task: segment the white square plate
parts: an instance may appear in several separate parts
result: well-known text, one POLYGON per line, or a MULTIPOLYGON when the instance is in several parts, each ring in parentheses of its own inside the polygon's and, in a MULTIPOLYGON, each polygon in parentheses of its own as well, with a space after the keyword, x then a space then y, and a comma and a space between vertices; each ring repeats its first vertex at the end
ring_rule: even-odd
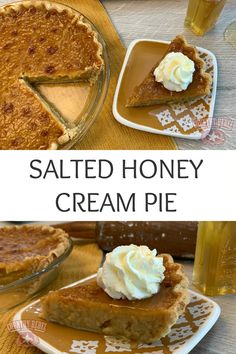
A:
POLYGON ((132 128, 152 133, 166 135, 174 137, 200 140, 207 136, 211 128, 215 102, 217 85, 217 63, 215 55, 207 49, 197 47, 200 56, 204 61, 206 65, 206 71, 211 74, 213 82, 211 92, 208 96, 202 97, 179 103, 173 103, 154 105, 146 107, 125 107, 126 103, 136 85, 140 84, 153 66, 162 58, 168 47, 169 42, 140 39, 132 42, 127 51, 116 89, 113 104, 113 115, 118 122, 132 128))

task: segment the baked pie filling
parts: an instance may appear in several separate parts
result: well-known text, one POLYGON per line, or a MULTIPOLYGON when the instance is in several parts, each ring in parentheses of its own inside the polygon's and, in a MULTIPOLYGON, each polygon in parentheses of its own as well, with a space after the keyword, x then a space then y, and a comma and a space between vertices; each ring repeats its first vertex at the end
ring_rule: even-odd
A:
POLYGON ((212 80, 210 75, 205 70, 205 62, 200 58, 196 48, 188 43, 183 36, 179 35, 169 44, 167 51, 160 62, 157 63, 151 70, 140 85, 136 86, 133 91, 127 102, 127 107, 133 107, 146 106, 171 102, 185 101, 190 99, 207 95, 210 93, 212 80), (178 92, 167 89, 161 82, 157 82, 155 75, 155 71, 163 60, 169 55, 175 53, 181 54, 194 63, 194 69, 192 81, 185 90, 178 92))
POLYGON ((52 291, 41 299, 42 313, 42 317, 47 320, 71 327, 113 336, 122 336, 137 342, 143 342, 147 343, 152 342, 166 335, 170 330, 184 310, 189 301, 187 286, 188 286, 188 281, 182 270, 182 266, 175 263, 170 255, 161 254, 157 257, 162 257, 165 270, 165 278, 161 283, 159 291, 151 297, 139 300, 117 299, 112 298, 100 287, 95 279, 89 280, 76 286, 63 289, 56 291, 52 291))
POLYGON ((61 255, 62 255, 69 246, 69 242, 68 235, 62 230, 47 226, 33 225, 27 225, 25 226, 17 226, 0 228, 0 286, 8 284, 25 277, 45 268, 61 255))
POLYGON ((67 129, 59 114, 52 110, 49 105, 36 90, 36 84, 43 83, 60 83, 80 81, 89 81, 91 85, 96 81, 104 65, 102 57, 102 47, 97 38, 97 34, 85 20, 82 15, 67 7, 53 2, 41 1, 26 1, 4 6, 0 10, 0 51, 1 55, 0 82, 0 149, 54 149, 71 139, 75 134, 75 128, 67 129))

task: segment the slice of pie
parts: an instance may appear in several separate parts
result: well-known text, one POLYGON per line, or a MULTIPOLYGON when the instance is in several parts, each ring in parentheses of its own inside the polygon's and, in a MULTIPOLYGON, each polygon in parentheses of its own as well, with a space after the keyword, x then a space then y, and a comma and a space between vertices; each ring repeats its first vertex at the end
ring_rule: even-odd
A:
POLYGON ((193 75, 193 79, 187 89, 179 92, 167 90, 161 82, 157 82, 153 73, 160 63, 159 61, 151 70, 141 84, 135 87, 132 94, 127 101, 127 107, 131 107, 146 106, 176 101, 183 101, 210 94, 212 80, 210 74, 206 73, 204 61, 200 58, 196 48, 188 44, 183 36, 179 35, 169 44, 167 51, 161 60, 161 61, 165 58, 167 54, 174 52, 180 52, 194 62, 195 70, 193 75))
POLYGON ((52 291, 47 295, 41 299, 42 311, 42 317, 47 320, 71 327, 114 336, 122 336, 137 342, 143 342, 147 343, 152 342, 166 335, 170 330, 184 310, 189 300, 187 287, 188 281, 182 270, 182 266, 173 262, 172 256, 165 254, 158 256, 163 257, 165 269, 165 278, 158 293, 147 299, 131 301, 129 300, 115 300, 108 296, 104 290, 97 285, 96 279, 89 280, 76 286, 56 291, 52 291))
POLYGON ((17 226, 0 228, 0 286, 11 283, 17 280, 43 269, 53 262, 58 257, 63 254, 70 244, 68 235, 63 230, 54 228, 49 226, 33 225, 27 225, 23 226, 17 226))
POLYGON ((98 39, 98 35, 85 20, 81 14, 63 5, 52 2, 32 0, 11 4, 0 8, 0 51, 1 55, 0 70, 0 149, 54 149, 71 139, 76 134, 75 127, 66 128, 62 118, 59 113, 52 109, 36 89, 36 84, 43 83, 62 83, 80 81, 89 81, 91 85, 96 81, 105 64, 102 57, 102 46, 98 39))

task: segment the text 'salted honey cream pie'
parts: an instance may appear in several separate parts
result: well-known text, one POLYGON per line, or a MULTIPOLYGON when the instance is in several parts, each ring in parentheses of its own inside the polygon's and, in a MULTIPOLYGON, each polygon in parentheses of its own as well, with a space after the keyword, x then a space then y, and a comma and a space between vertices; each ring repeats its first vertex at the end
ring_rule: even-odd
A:
POLYGON ((9 284, 17 280, 21 279, 45 268, 66 251, 69 247, 69 239, 67 234, 63 230, 54 228, 49 226, 39 225, 24 225, 22 226, 17 226, 0 228, 0 286, 3 285, 9 284))
POLYGON ((127 107, 131 107, 146 106, 171 102, 185 101, 210 94, 212 80, 210 74, 205 71, 205 63, 199 56, 197 49, 188 43, 183 36, 179 35, 169 44, 167 51, 161 60, 150 71, 144 80, 139 85, 135 87, 132 94, 127 101, 127 107))
POLYGON ((174 263, 172 257, 166 254, 156 255, 156 251, 151 251, 145 246, 137 246, 132 245, 118 247, 107 255, 103 267, 98 271, 97 279, 87 280, 79 285, 51 292, 41 299, 42 311, 42 317, 47 320, 71 327, 113 336, 121 336, 137 342, 150 343, 166 335, 182 313, 189 301, 187 286, 188 281, 182 270, 181 265, 174 263))
POLYGON ((50 108, 47 103, 39 94, 35 88, 35 84, 44 83, 59 83, 74 82, 79 80, 88 81, 92 84, 96 81, 104 65, 102 57, 102 46, 99 42, 97 34, 79 13, 63 5, 52 2, 35 0, 10 4, 0 8, 0 51, 1 55, 0 74, 0 149, 54 149, 73 138, 75 133, 74 129, 67 129, 58 113, 50 108))

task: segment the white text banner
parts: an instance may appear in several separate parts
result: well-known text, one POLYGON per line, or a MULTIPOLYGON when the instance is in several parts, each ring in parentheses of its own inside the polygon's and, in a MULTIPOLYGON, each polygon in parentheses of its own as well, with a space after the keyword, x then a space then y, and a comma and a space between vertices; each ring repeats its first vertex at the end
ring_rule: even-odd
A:
POLYGON ((133 220, 173 220, 213 220, 236 220, 236 151, 80 151, 0 151, 0 221, 35 221, 39 220, 72 221, 108 220, 112 221, 133 220))

